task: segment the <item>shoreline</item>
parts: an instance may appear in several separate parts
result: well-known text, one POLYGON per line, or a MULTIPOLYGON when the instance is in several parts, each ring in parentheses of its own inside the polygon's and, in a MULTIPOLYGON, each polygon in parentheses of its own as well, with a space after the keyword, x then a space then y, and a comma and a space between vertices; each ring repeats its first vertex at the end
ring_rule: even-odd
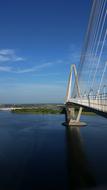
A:
MULTIPOLYGON (((15 109, 11 110, 12 113, 19 114, 65 114, 65 109, 60 110, 46 109, 39 109, 41 108, 35 109, 31 109, 33 108, 28 109, 24 108, 26 109, 15 109)), ((89 112, 83 111, 81 115, 88 115, 95 116, 96 114, 92 112, 89 112)))
POLYGON ((5 108, 0 108, 0 111, 9 111, 17 109, 23 109, 21 107, 17 108, 19 107, 6 107, 8 108, 3 107, 5 108))
MULTIPOLYGON (((7 107, 5 106, 0 108, 0 111, 9 111, 14 114, 65 114, 65 106, 62 104, 38 104, 40 105, 34 104, 36 105, 20 105, 18 108, 18 105, 13 105, 12 107, 12 105, 8 107, 7 105, 7 107)), ((82 115, 96 115, 95 113, 84 110, 82 111, 82 115)), ((78 108, 78 107, 75 107, 76 112, 77 114, 78 108)))

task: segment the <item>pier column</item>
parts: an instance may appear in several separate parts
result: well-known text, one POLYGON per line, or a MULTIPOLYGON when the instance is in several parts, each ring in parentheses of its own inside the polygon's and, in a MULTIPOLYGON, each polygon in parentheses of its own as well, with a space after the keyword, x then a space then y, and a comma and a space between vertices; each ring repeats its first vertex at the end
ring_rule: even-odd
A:
POLYGON ((73 107, 70 106, 72 105, 66 105, 66 124, 68 127, 71 126, 84 126, 87 124, 85 123, 80 121, 80 117, 82 112, 82 107, 80 107, 78 112, 76 115, 75 108, 73 107))

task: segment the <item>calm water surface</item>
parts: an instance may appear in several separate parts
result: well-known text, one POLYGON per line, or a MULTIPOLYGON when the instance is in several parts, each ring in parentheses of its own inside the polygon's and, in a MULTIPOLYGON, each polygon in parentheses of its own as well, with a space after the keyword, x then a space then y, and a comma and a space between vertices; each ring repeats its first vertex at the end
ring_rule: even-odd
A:
POLYGON ((83 154, 81 154, 81 148, 84 152, 84 156, 86 159, 88 164, 87 165, 95 180, 97 185, 107 185, 107 119, 97 116, 82 116, 83 121, 87 122, 87 127, 81 128, 75 132, 74 131, 70 133, 62 124, 64 121, 64 115, 43 115, 21 114, 13 114, 10 112, 0 112, 0 189, 4 190, 9 189, 19 190, 23 189, 28 189, 30 190, 35 189, 39 190, 40 189, 58 189, 65 190, 69 189, 69 185, 68 179, 70 178, 69 167, 71 170, 70 172, 74 178, 79 177, 74 175, 76 162, 74 163, 75 158, 79 155, 72 156, 76 153, 76 147, 81 156, 77 159, 83 158, 83 154), (68 150, 69 144, 72 148, 71 155, 72 159, 70 159, 68 150), (74 138, 74 141, 71 142, 69 141, 74 138), (71 169, 68 165, 71 164, 71 169))

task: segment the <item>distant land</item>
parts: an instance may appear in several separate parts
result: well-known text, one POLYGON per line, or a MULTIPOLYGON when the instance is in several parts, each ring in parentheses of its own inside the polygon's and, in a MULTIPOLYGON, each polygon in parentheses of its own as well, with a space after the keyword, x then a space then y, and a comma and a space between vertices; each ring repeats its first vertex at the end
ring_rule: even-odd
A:
POLYGON ((64 104, 1 104, 0 106, 0 110, 5 111, 11 111, 13 113, 25 113, 40 114, 61 114, 65 112, 65 108, 64 104))
MULTIPOLYGON (((0 104, 0 111, 11 111, 12 113, 21 114, 65 114, 65 105, 60 103, 59 104, 51 103, 52 104, 48 103, 50 104, 0 104)), ((84 109, 82 113, 84 115, 95 115, 95 114, 84 109)), ((78 109, 78 106, 75 106, 75 110, 78 111, 79 107, 78 109)))
POLYGON ((17 104, 0 104, 0 108, 9 108, 14 107, 12 108, 17 107, 39 107, 44 106, 42 107, 47 106, 53 106, 51 107, 58 106, 64 106, 64 104, 62 103, 37 103, 29 104, 31 103, 23 104, 19 104, 15 103, 17 104))

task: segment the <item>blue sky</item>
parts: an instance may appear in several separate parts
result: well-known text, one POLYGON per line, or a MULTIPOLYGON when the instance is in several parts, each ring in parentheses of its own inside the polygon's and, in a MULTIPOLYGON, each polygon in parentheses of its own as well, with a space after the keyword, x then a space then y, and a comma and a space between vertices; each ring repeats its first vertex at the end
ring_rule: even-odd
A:
POLYGON ((81 50, 83 44, 84 36, 86 31, 90 10, 91 4, 91 0, 84 0, 80 1, 76 0, 19 0, 1 0, 0 7, 0 75, 0 103, 58 103, 63 102, 65 97, 67 80, 71 63, 75 63, 78 64, 81 50))

